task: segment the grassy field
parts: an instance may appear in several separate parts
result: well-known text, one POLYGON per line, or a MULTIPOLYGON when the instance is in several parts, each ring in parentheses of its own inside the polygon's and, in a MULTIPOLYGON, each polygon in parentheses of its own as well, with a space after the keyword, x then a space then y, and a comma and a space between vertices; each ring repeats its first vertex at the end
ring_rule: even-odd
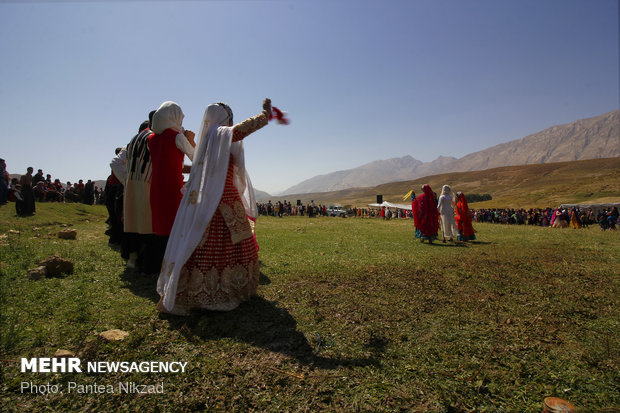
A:
POLYGON ((580 230, 476 224, 478 243, 424 245, 413 240, 412 221, 297 217, 259 218, 257 227, 262 273, 258 295, 230 313, 202 312, 186 318, 156 313, 155 279, 141 278, 126 270, 118 253, 108 247, 104 233, 105 207, 70 204, 38 204, 35 217, 17 219, 11 205, 0 208, 0 302, 2 375, 0 404, 5 411, 300 411, 541 412, 544 397, 554 395, 570 400, 584 411, 616 411, 620 410, 619 359, 620 233, 593 228, 580 230), (20 373, 21 357, 52 357, 57 349, 68 349, 83 361, 187 361, 186 373, 81 373, 20 373), (68 383, 110 385, 128 381, 144 384, 164 383, 164 394, 67 394, 68 383), (62 277, 30 280, 25 272, 53 253, 75 261, 75 273, 62 277), (61 385, 62 394, 21 393, 21 382, 61 385), (96 335, 107 329, 122 329, 130 334, 124 341, 106 342, 96 335), (58 240, 56 233, 66 227, 78 229, 78 240, 58 240))

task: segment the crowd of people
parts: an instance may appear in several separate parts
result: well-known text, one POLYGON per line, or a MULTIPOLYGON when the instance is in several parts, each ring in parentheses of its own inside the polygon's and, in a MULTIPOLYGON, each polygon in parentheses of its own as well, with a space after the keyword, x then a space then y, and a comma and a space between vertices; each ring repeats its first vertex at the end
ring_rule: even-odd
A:
MULTIPOLYGON (((511 225, 533 225, 546 227, 563 228, 567 227, 578 228, 587 228, 592 225, 599 225, 602 230, 608 229, 615 230, 620 224, 620 219, 616 205, 597 210, 590 208, 557 208, 503 209, 499 208, 473 209, 467 213, 473 222, 482 223, 497 223, 511 225)), ((299 201, 295 205, 285 200, 276 202, 258 203, 258 210, 261 215, 282 217, 287 216, 330 216, 329 206, 320 204, 315 205, 313 201, 305 205, 299 201)), ((412 209, 383 206, 371 208, 362 208, 352 207, 346 209, 346 216, 363 218, 402 219, 415 219, 413 205, 414 197, 412 201, 412 209)), ((431 191, 440 213, 440 225, 443 217, 445 226, 448 230, 446 237, 442 235, 442 239, 459 239, 459 235, 449 229, 452 225, 451 220, 445 221, 446 217, 450 216, 450 204, 455 216, 459 216, 458 209, 459 202, 464 207, 468 201, 462 193, 455 195, 443 194, 450 186, 441 191, 443 196, 438 197, 436 193, 431 191), (446 210, 445 214, 441 215, 442 210, 446 210)), ((410 192, 415 198, 415 192, 410 192)))
POLYGON ((37 173, 33 175, 34 167, 28 167, 25 174, 12 179, 6 168, 6 163, 5 159, 0 159, 0 205, 4 205, 8 202, 14 202, 17 215, 22 217, 34 215, 36 211, 36 202, 71 202, 82 203, 90 205, 103 203, 103 191, 95 185, 94 181, 89 180, 85 183, 80 178, 79 182, 73 184, 68 180, 65 185, 58 179, 52 180, 51 174, 44 174, 43 169, 38 169, 37 173))
POLYGON ((587 228, 592 225, 599 225, 601 229, 605 230, 609 229, 614 230, 620 225, 618 207, 612 206, 601 209, 597 212, 591 208, 564 208, 560 207, 556 208, 507 209, 482 209, 473 211, 474 222, 497 223, 511 225, 533 225, 546 227, 563 228, 587 228))
POLYGON ((299 202, 295 206, 285 200, 272 203, 270 199, 267 203, 257 203, 258 211, 260 215, 267 216, 281 217, 286 216, 301 216, 315 214, 313 215, 320 214, 322 210, 326 210, 326 206, 308 204, 304 205, 299 202))
MULTIPOLYGON (((326 217, 334 214, 330 212, 330 207, 325 204, 315 204, 313 200, 309 203, 304 204, 300 202, 293 204, 285 200, 273 202, 270 199, 267 203, 258 203, 257 207, 260 215, 277 217, 290 216, 326 217)), ((352 207, 345 210, 345 216, 365 218, 403 219, 412 218, 413 216, 411 211, 404 209, 386 207, 378 208, 364 208, 352 207)))
MULTIPOLYGON (((329 214, 328 206, 323 204, 316 204, 313 199, 310 203, 304 204, 300 201, 295 204, 285 201, 279 201, 272 203, 270 199, 267 203, 258 203, 257 206, 259 214, 265 216, 283 217, 284 216, 306 216, 311 217, 324 216, 328 216, 329 214)), ((353 210, 349 209, 346 214, 352 214, 353 210)))

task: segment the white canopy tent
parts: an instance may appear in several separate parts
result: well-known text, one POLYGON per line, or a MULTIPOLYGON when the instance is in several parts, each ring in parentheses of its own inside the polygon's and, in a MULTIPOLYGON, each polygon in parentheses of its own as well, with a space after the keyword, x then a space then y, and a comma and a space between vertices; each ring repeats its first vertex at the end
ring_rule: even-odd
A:
POLYGON ((409 205, 404 204, 400 204, 392 203, 385 201, 383 203, 379 204, 378 203, 368 204, 368 206, 375 208, 379 208, 386 207, 400 209, 412 211, 412 207, 410 203, 409 205))

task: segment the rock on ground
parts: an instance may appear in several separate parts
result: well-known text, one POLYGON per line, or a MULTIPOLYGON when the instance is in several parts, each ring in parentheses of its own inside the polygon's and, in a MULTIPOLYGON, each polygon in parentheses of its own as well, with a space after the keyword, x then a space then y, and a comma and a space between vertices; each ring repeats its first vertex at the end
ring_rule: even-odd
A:
POLYGON ((108 330, 100 333, 99 336, 104 339, 108 341, 120 341, 125 339, 129 334, 129 333, 121 330, 115 329, 111 329, 113 330, 108 330))
POLYGON ((42 278, 47 276, 47 270, 45 266, 39 266, 28 271, 29 278, 32 280, 38 280, 42 278))
POLYGON ((62 239, 76 239, 77 235, 77 230, 73 229, 66 229, 58 232, 58 237, 62 239))
POLYGON ((75 357, 75 354, 72 352, 68 350, 61 349, 57 349, 54 355, 55 358, 71 357, 75 357))
POLYGON ((47 270, 47 276, 57 276, 63 274, 72 274, 74 270, 74 264, 70 260, 64 259, 56 255, 52 255, 39 263, 40 266, 44 266, 47 270))

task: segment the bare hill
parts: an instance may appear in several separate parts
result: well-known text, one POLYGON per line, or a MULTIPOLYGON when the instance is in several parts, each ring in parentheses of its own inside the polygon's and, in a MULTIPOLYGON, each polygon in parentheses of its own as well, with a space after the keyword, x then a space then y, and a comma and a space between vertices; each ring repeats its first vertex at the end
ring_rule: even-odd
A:
POLYGON ((455 165, 448 166, 453 170, 472 171, 510 165, 521 165, 615 157, 620 156, 620 111, 617 110, 597 117, 580 120, 564 125, 554 126, 532 135, 467 155, 457 160, 455 165))
POLYGON ((365 186, 371 186, 383 183, 401 180, 408 179, 416 175, 417 168, 423 165, 422 161, 417 160, 410 156, 405 156, 401 158, 392 158, 385 160, 374 161, 356 168, 338 171, 323 175, 319 175, 291 187, 284 191, 284 194, 309 192, 330 191, 354 187, 365 186))
POLYGON ((466 193, 491 194, 494 200, 473 204, 473 207, 543 207, 559 205, 561 203, 585 203, 620 202, 620 157, 602 159, 501 167, 480 171, 452 172, 405 181, 383 184, 372 187, 353 188, 336 191, 307 194, 292 194, 272 198, 273 201, 286 199, 294 202, 298 199, 305 203, 313 199, 317 203, 350 205, 362 207, 375 202, 377 193, 383 195, 384 200, 395 202, 402 202, 402 196, 412 189, 419 193, 422 185, 428 183, 438 193, 444 184, 449 184, 456 191, 462 191, 466 193))
POLYGON ((376 161, 348 170, 344 170, 314 177, 285 190, 283 194, 323 192, 355 187, 370 186, 453 171, 472 171, 512 165, 523 165, 614 157, 620 156, 620 111, 616 110, 600 116, 576 121, 568 124, 555 126, 517 140, 497 145, 487 149, 469 154, 461 158, 441 156, 431 162, 424 163, 409 156, 376 161))
POLYGON ((258 200, 266 200, 271 198, 272 196, 272 195, 264 191, 259 190, 255 188, 254 187, 255 194, 255 198, 258 200))

